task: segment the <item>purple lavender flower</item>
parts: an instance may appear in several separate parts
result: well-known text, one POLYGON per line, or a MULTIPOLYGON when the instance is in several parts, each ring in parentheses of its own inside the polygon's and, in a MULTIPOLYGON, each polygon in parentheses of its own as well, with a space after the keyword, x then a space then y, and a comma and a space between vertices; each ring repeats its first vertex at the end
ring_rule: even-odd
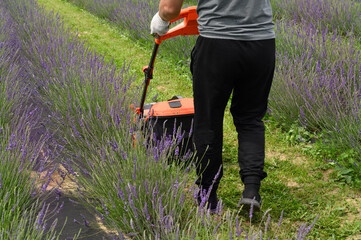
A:
POLYGON ((147 179, 145 179, 144 188, 145 186, 146 194, 149 195, 149 183, 147 179))
POLYGON ((133 175, 132 175, 134 182, 136 180, 136 176, 137 164, 137 158, 138 157, 134 156, 133 167, 133 175))
POLYGON ((206 190, 203 190, 202 188, 200 189, 196 189, 193 194, 194 200, 195 198, 197 202, 200 197, 200 199, 199 208, 200 208, 204 207, 207 200, 206 195, 206 190))
POLYGON ((326 160, 327 162, 334 163, 339 167, 341 168, 343 166, 341 165, 336 161, 331 159, 332 160, 326 160))
POLYGON ((214 237, 215 236, 218 230, 222 223, 222 221, 219 221, 219 222, 216 226, 213 232, 214 237))
POLYGON ((132 197, 130 193, 128 196, 129 205, 132 210, 132 214, 133 213, 135 218, 138 218, 138 209, 135 207, 133 198, 132 197))
POLYGON ((136 187, 137 187, 136 183, 135 182, 133 186, 131 183, 128 183, 128 187, 130 190, 132 194, 130 195, 133 195, 136 201, 137 200, 138 200, 137 196, 138 196, 136 187))
POLYGON ((45 214, 46 210, 45 205, 44 203, 43 206, 38 215, 37 220, 37 227, 36 227, 38 230, 38 227, 43 225, 44 221, 45 214))
POLYGON ((84 226, 89 227, 89 223, 83 215, 81 215, 83 222, 84 226))
POLYGON ((179 153, 179 146, 177 146, 174 153, 175 157, 178 157, 179 153))
POLYGON ((59 214, 61 210, 62 210, 64 205, 64 200, 57 209, 56 212, 58 214, 59 214))
POLYGON ((102 204, 102 207, 104 211, 107 216, 110 214, 107 208, 106 204, 104 204, 103 200, 101 204, 102 204))
POLYGON ((145 202, 144 206, 143 211, 146 217, 147 221, 151 220, 150 219, 150 216, 148 211, 147 202, 145 202))
POLYGON ((118 190, 117 195, 119 199, 120 197, 123 201, 127 201, 125 199, 125 196, 120 186, 119 185, 118 183, 117 188, 118 190))
POLYGON ((112 193, 108 192, 108 196, 112 204, 112 206, 115 210, 116 206, 114 202, 112 196, 111 198, 111 194, 112 193))
POLYGON ((182 161, 186 161, 190 159, 192 155, 192 151, 190 150, 189 149, 183 157, 182 156, 182 161))
POLYGON ((49 176, 45 184, 43 184, 42 188, 41 186, 41 191, 44 192, 47 188, 50 183, 51 179, 49 176))
POLYGON ((178 203, 180 206, 183 206, 185 201, 184 202, 185 198, 185 194, 182 194, 180 199, 178 203))

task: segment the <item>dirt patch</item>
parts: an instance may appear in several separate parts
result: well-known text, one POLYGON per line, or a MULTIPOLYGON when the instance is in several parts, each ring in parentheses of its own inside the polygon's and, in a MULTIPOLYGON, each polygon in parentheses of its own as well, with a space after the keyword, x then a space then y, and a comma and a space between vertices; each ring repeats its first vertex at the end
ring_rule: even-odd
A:
POLYGON ((323 171, 323 180, 326 182, 328 182, 330 178, 330 176, 334 171, 334 169, 329 169, 325 171, 323 171))
POLYGON ((268 149, 267 148, 265 153, 268 159, 278 159, 281 161, 288 161, 293 164, 300 166, 305 166, 309 165, 309 162, 306 161, 302 155, 297 153, 289 154, 278 152, 268 149))
POLYGON ((332 191, 328 191, 327 194, 327 195, 334 196, 339 195, 342 190, 341 188, 335 187, 332 191))
POLYGON ((354 235, 356 236, 351 236, 346 239, 347 240, 361 240, 361 235, 354 235))
POLYGON ((163 92, 164 90, 165 92, 166 88, 162 86, 157 86, 156 89, 163 92))
POLYGON ((286 183, 287 187, 294 188, 298 188, 302 186, 298 183, 292 180, 287 180, 287 185, 286 183))
POLYGON ((31 177, 36 179, 36 184, 38 188, 47 191, 51 191, 55 189, 57 189, 61 190, 64 194, 70 193, 68 194, 72 193, 77 190, 77 185, 73 179, 69 177, 69 176, 66 169, 62 166, 58 166, 55 170, 50 170, 44 171, 39 173, 39 172, 34 171, 31 173, 31 177), (50 172, 53 171, 53 173, 50 172))
MULTIPOLYGON (((104 225, 102 220, 97 214, 96 216, 96 220, 100 230, 101 230, 108 233, 109 234, 111 234, 115 236, 118 236, 118 232, 115 230, 111 230, 104 225)), ((127 239, 131 239, 127 237, 123 235, 124 238, 127 239)))
MULTIPOLYGON (((60 164, 46 168, 46 170, 41 172, 35 171, 31 171, 31 176, 35 181, 36 186, 40 189, 44 191, 51 191, 55 189, 60 189, 64 193, 74 193, 77 189, 77 185, 73 179, 69 175, 68 171, 60 164)), ((40 150, 39 155, 43 160, 43 161, 48 162, 48 158, 44 151, 40 150)))
POLYGON ((81 35, 86 35, 91 34, 91 32, 83 31, 85 32, 81 32, 76 35, 79 37, 83 36, 81 35))
POLYGON ((348 206, 352 212, 348 212, 347 214, 347 218, 346 222, 351 223, 355 221, 356 220, 360 220, 361 218, 361 198, 349 198, 345 200, 348 206))

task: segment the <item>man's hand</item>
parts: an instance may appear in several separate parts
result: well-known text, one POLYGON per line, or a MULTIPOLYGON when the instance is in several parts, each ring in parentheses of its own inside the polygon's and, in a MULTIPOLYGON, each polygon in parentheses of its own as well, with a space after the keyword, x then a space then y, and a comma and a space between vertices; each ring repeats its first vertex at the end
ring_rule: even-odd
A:
POLYGON ((167 21, 165 21, 160 17, 159 12, 157 12, 152 19, 150 27, 151 31, 151 34, 157 34, 160 36, 161 36, 167 33, 169 28, 169 22, 167 21))

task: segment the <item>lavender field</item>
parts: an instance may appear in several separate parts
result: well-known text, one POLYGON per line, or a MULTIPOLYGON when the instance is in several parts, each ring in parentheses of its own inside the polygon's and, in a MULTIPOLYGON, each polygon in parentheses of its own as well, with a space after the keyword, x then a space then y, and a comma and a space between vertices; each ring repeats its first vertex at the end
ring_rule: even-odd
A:
MULTIPOLYGON (((314 0, 290 1, 277 0, 272 2, 275 17, 277 40, 277 62, 275 79, 270 98, 270 114, 288 131, 296 126, 296 130, 301 136, 303 131, 307 131, 309 138, 299 137, 301 141, 318 139, 324 144, 340 151, 348 151, 352 153, 352 161, 347 160, 339 163, 344 167, 350 169, 360 175, 359 161, 361 154, 360 140, 361 128, 359 121, 359 112, 361 91, 360 84, 360 74, 361 64, 358 43, 360 39, 361 21, 360 4, 356 1, 349 0, 345 1, 327 0, 320 1, 314 0)), ((119 28, 121 32, 147 46, 151 46, 152 40, 149 34, 149 22, 157 8, 158 1, 136 1, 130 0, 124 1, 104 0, 98 1, 68 0, 73 3, 92 12, 98 16, 106 19, 119 28)), ((195 41, 195 36, 173 38, 163 44, 161 49, 177 64, 183 66, 188 66, 190 53, 195 41)), ((196 5, 196 1, 186 1, 186 5, 196 5)))
MULTIPOLYGON (((108 62, 70 29, 65 27, 59 15, 47 12, 35 0, 5 0, 0 3, 0 155, 0 212, 1 218, 0 239, 61 239, 57 226, 74 222, 63 223, 53 219, 63 210, 61 201, 55 208, 50 208, 48 202, 58 202, 51 197, 62 195, 60 182, 52 185, 54 173, 65 174, 77 185, 74 189, 78 200, 103 222, 113 239, 305 239, 312 236, 318 216, 291 223, 292 227, 282 232, 283 213, 275 218, 270 210, 264 211, 257 221, 252 210, 243 217, 238 210, 226 208, 221 201, 215 215, 211 215, 204 206, 204 201, 198 208, 194 197, 198 190, 194 183, 194 166, 185 164, 192 159, 192 154, 178 155, 177 145, 183 138, 181 129, 174 129, 173 138, 166 137, 151 145, 148 140, 153 137, 152 130, 139 131, 145 127, 129 106, 138 104, 140 89, 134 84, 135 76, 129 70, 130 64, 119 66, 108 62), (182 164, 171 164, 172 159, 182 164)), ((306 136, 312 135, 312 141, 320 141, 324 144, 342 151, 352 149, 352 158, 338 164, 359 174, 360 140, 361 126, 359 122, 361 64, 358 49, 358 4, 348 1, 342 4, 337 1, 302 1, 303 5, 279 0, 274 3, 275 18, 277 29, 277 66, 274 85, 270 100, 270 114, 286 131, 297 127, 301 141, 309 141, 306 136), (305 11, 306 6, 317 6, 318 11, 305 11), (320 16, 326 9, 328 16, 320 16)), ((151 46, 153 40, 149 35, 149 21, 157 10, 157 1, 69 0, 73 3, 107 20, 124 34, 142 44, 151 46)), ((162 53, 170 55, 170 59, 180 67, 186 66, 195 37, 170 39, 162 45, 162 53)), ((186 1, 188 5, 195 5, 194 1, 186 1)))

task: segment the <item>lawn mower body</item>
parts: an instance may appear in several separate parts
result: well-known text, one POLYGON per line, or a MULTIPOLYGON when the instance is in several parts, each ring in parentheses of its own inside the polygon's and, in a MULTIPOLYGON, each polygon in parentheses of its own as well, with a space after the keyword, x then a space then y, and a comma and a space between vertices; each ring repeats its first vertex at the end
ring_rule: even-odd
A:
POLYGON ((176 132, 180 131, 183 139, 182 144, 180 144, 181 149, 181 153, 185 154, 191 150, 193 146, 192 139, 192 133, 194 110, 193 98, 183 98, 180 96, 175 96, 167 101, 145 104, 145 99, 150 81, 153 77, 154 62, 158 51, 159 46, 163 40, 180 35, 199 35, 198 28, 196 7, 190 7, 182 10, 178 18, 171 21, 171 23, 184 18, 183 22, 170 29, 165 35, 156 37, 150 64, 142 69, 145 74, 145 79, 143 93, 141 99, 139 108, 136 109, 137 114, 139 114, 140 118, 145 120, 147 125, 153 129, 154 137, 156 140, 160 140, 164 137, 175 137, 176 132))
POLYGON ((147 125, 151 126, 153 133, 153 139, 157 141, 161 141, 163 137, 170 138, 179 137, 179 142, 177 143, 179 147, 178 150, 179 155, 185 155, 189 150, 191 151, 193 146, 192 141, 192 134, 194 111, 193 98, 181 98, 180 96, 176 96, 171 100, 153 103, 145 104, 144 109, 144 115, 147 125))

